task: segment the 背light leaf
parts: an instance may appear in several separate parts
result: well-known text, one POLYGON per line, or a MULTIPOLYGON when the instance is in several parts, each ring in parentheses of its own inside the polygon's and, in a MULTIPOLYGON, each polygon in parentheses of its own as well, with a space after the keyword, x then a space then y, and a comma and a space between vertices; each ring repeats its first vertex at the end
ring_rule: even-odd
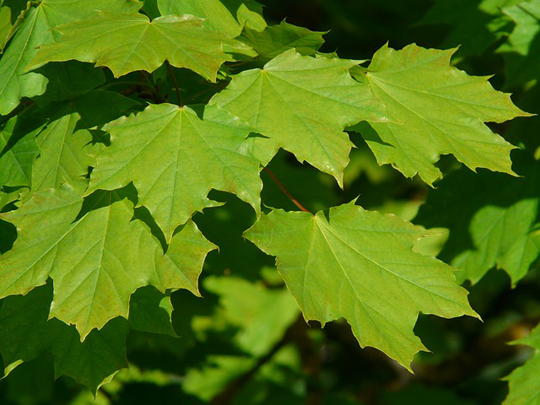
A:
POLYGON ((450 235, 440 255, 441 259, 462 270, 456 274, 459 283, 468 280, 475 284, 492 268, 496 266, 505 270, 510 276, 514 285, 527 274, 529 268, 540 252, 540 239, 535 231, 538 220, 540 197, 540 163, 524 153, 520 154, 515 153, 514 158, 516 172, 523 177, 513 177, 503 174, 487 172, 473 173, 465 169, 453 172, 437 184, 437 189, 431 190, 425 203, 421 208, 415 222, 428 228, 441 227, 449 229, 450 235))
POLYGON ((521 86, 525 85, 530 81, 538 81, 538 69, 540 69, 540 58, 538 55, 540 48, 538 41, 538 35, 540 35, 540 0, 533 0, 531 1, 522 1, 515 5, 504 8, 504 13, 510 17, 515 23, 515 28, 509 36, 506 42, 501 45, 497 51, 503 55, 505 60, 506 86, 521 86))
POLYGON ((220 315, 224 317, 233 325, 240 329, 233 339, 239 348, 243 351, 257 357, 266 354, 272 347, 282 337, 286 330, 298 317, 298 308, 290 294, 286 289, 269 289, 259 284, 250 283, 246 280, 235 277, 211 277, 204 280, 205 288, 220 297, 220 315))
POLYGON ((523 344, 533 347, 535 351, 534 356, 522 366, 514 370, 510 375, 504 378, 509 382, 509 393, 503 404, 506 405, 532 405, 540 403, 540 381, 538 377, 540 374, 540 328, 538 325, 527 337, 511 343, 514 344, 523 344))
POLYGON ((287 212, 276 210, 258 220, 253 227, 246 232, 246 237, 267 254, 276 256, 277 267, 307 320, 318 320, 321 324, 343 317, 348 321, 361 346, 371 346, 379 349, 408 369, 415 353, 426 348, 413 331, 419 312, 450 318, 465 315, 477 316, 468 303, 466 290, 457 285, 452 268, 432 257, 420 255, 412 250, 417 241, 429 232, 393 216, 364 210, 352 202, 314 215, 303 212, 287 212))
POLYGON ((96 125, 102 125, 119 116, 124 111, 133 106, 137 103, 117 93, 106 91, 93 91, 75 99, 65 102, 53 104, 40 113, 49 117, 51 121, 36 139, 40 154, 33 167, 32 190, 37 191, 49 188, 57 188, 67 181, 73 186, 80 185, 84 189, 88 183, 87 179, 88 169, 94 162, 91 149, 92 136, 87 129, 96 125))
POLYGON ((11 31, 13 27, 11 23, 11 11, 9 7, 2 6, 0 9, 0 53, 2 52, 9 37, 11 31))
POLYGON ((434 50, 411 45, 397 51, 385 45, 374 56, 363 79, 378 100, 385 105, 392 121, 366 124, 352 128, 361 133, 376 156, 379 164, 391 164, 406 176, 411 177, 417 174, 430 185, 443 175, 434 165, 442 154, 452 154, 461 162, 473 170, 479 167, 512 174, 510 152, 515 147, 489 129, 483 122, 503 122, 519 116, 529 116, 514 105, 509 95, 494 90, 485 77, 475 77, 450 66, 450 60, 455 50, 434 50))
POLYGON ((137 290, 132 296, 130 303, 129 324, 132 329, 145 332, 166 334, 170 336, 177 337, 172 324, 172 316, 173 308, 169 294, 164 294, 153 287, 149 286, 137 290))
POLYGON ((44 123, 33 120, 30 120, 25 117, 15 116, 0 127, 0 186, 21 187, 21 186, 30 187, 32 180, 32 168, 35 160, 39 152, 35 139, 37 134, 43 129, 44 123))
POLYGON ((63 36, 58 43, 42 46, 37 56, 30 64, 28 69, 33 69, 49 62, 57 62, 71 60, 94 63, 98 66, 105 66, 111 69, 115 78, 140 69, 152 72, 158 68, 167 60, 172 65, 179 68, 187 68, 212 81, 216 81, 217 72, 222 64, 232 59, 224 53, 224 46, 238 43, 223 34, 205 29, 201 19, 188 15, 159 17, 151 21, 144 14, 115 14, 107 12, 99 14, 97 18, 89 19, 61 26, 56 29, 63 36))
POLYGON ((260 211, 260 192, 262 185, 259 176, 259 162, 244 151, 246 138, 252 129, 215 108, 207 108, 202 119, 189 107, 180 107, 169 104, 149 105, 142 113, 117 120, 104 126, 104 130, 111 134, 111 146, 102 150, 96 157, 97 163, 91 179, 89 192, 99 189, 114 190, 133 182, 139 193, 139 204, 147 207, 164 232, 167 240, 171 238, 176 227, 186 222, 193 213, 213 204, 206 196, 212 188, 237 194, 239 198, 251 204, 256 211, 260 211))
POLYGON ((267 62, 280 54, 293 48, 302 55, 314 55, 324 43, 323 35, 326 33, 313 31, 306 28, 300 27, 290 24, 283 20, 279 25, 270 26, 260 32, 249 28, 245 28, 242 34, 238 39, 252 48, 258 53, 261 60, 267 62))
POLYGON ((511 24, 510 18, 502 12, 503 8, 519 3, 526 3, 520 0, 436 0, 433 6, 419 23, 424 24, 443 24, 448 25, 449 30, 441 44, 441 48, 446 49, 459 46, 459 56, 481 55, 494 43, 503 37, 509 31, 511 24))
POLYGON ((49 309, 52 296, 52 285, 47 285, 34 290, 25 296, 15 296, 6 298, 0 310, 0 351, 4 364, 4 374, 8 374, 22 362, 31 360, 47 351, 51 351, 54 357, 55 371, 55 376, 66 375, 72 377, 78 382, 87 386, 94 394, 99 386, 111 379, 118 370, 127 366, 125 351, 125 343, 127 331, 126 322, 119 319, 110 322, 101 330, 93 330, 85 341, 81 342, 78 334, 74 327, 65 324, 56 319, 48 320, 49 309))
POLYGON ((232 114, 246 121, 261 134, 270 138, 273 144, 265 147, 272 148, 272 155, 281 147, 295 155, 299 161, 306 161, 322 171, 333 175, 341 186, 343 171, 349 160, 349 154, 352 144, 347 134, 343 132, 344 128, 363 120, 374 121, 386 120, 383 109, 366 86, 352 79, 348 70, 356 65, 354 62, 335 58, 318 58, 303 56, 293 49, 278 56, 266 64, 263 69, 252 69, 235 75, 226 89, 215 96, 210 102, 218 105, 232 114))
POLYGON ((18 31, 0 59, 0 115, 8 114, 17 106, 22 97, 31 97, 42 94, 45 90, 47 82, 44 76, 35 72, 26 72, 26 67, 37 54, 40 45, 53 43, 55 39, 52 29, 59 25, 68 23, 89 17, 96 14, 96 10, 107 10, 111 12, 135 12, 141 7, 142 3, 130 0, 42 0, 37 7, 31 9, 25 17, 18 31))
POLYGON ((18 210, 2 214, 1 218, 17 226, 18 236, 13 249, 0 257, 0 267, 5 270, 0 274, 1 297, 17 294, 24 294, 45 283, 49 276, 54 280, 54 297, 49 316, 75 325, 83 340, 95 328, 101 329, 110 319, 120 316, 127 318, 131 294, 141 286, 153 285, 161 291, 184 288, 198 294, 197 281, 205 256, 214 246, 203 237, 193 223, 189 222, 174 236, 166 254, 148 227, 139 220, 133 220, 133 204, 120 193, 104 193, 95 197, 94 208, 76 220, 82 206, 82 198, 67 185, 61 189, 50 189, 37 193, 18 210))
POLYGON ((242 30, 241 26, 224 4, 219 0, 184 0, 180 1, 174 0, 158 0, 158 7, 161 15, 175 15, 180 16, 185 14, 189 14, 206 20, 209 27, 214 30, 225 34, 232 38, 237 37, 242 30))

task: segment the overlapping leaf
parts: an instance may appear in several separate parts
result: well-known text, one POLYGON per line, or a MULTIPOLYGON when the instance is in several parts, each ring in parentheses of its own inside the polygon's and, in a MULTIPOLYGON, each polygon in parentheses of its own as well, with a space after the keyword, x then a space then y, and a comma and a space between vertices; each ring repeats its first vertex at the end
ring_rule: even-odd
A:
POLYGON ((85 342, 81 343, 76 330, 55 319, 48 321, 49 308, 52 295, 52 289, 50 285, 33 290, 26 296, 18 296, 6 298, 0 311, 0 322, 3 326, 0 330, 0 350, 4 363, 4 370, 6 374, 13 370, 22 361, 28 361, 49 350, 53 352, 55 359, 55 369, 56 375, 69 375, 79 382, 87 386, 94 391, 106 380, 111 378, 120 368, 127 367, 127 362, 125 358, 125 338, 127 330, 127 322, 120 320, 115 320, 99 331, 93 331, 88 337, 85 342), (99 357, 99 361, 94 360, 99 357))
POLYGON ((253 206, 256 211, 260 210, 259 194, 262 187, 259 176, 259 162, 245 152, 245 139, 252 129, 217 108, 208 108, 203 119, 199 118, 194 110, 169 104, 148 106, 142 113, 112 122, 103 128, 111 134, 111 146, 97 155, 97 164, 91 178, 90 191, 100 189, 114 190, 133 182, 139 193, 139 204, 147 207, 164 232, 167 240, 171 238, 176 227, 186 222, 193 213, 213 204, 206 197, 211 188, 232 192, 253 206))
POLYGON ((263 217, 246 233, 246 237, 266 253, 277 257, 277 266, 291 292, 296 299, 307 320, 318 320, 323 324, 341 317, 346 318, 361 345, 376 347, 408 368, 415 353, 426 348, 414 334, 413 329, 419 312, 451 318, 466 315, 476 316, 467 301, 467 292, 456 284, 452 268, 434 258, 421 255, 412 251, 413 246, 427 232, 393 216, 367 211, 350 203, 339 207, 330 209, 329 213, 319 212, 314 216, 308 213, 276 210, 263 217))
POLYGON ((285 331, 298 317, 298 309, 288 291, 284 289, 267 289, 259 284, 254 284, 242 279, 231 277, 224 278, 207 278, 204 283, 205 288, 219 296, 221 305, 221 315, 234 325, 240 328, 234 339, 240 349, 255 356, 264 356, 283 335, 285 331))
POLYGON ((208 20, 208 26, 217 31, 222 32, 233 38, 239 35, 242 30, 242 28, 235 18, 223 3, 219 0, 185 0, 181 1, 171 0, 158 0, 158 5, 161 15, 180 15, 188 14, 208 20))
POLYGON ((535 351, 534 356, 523 365, 515 370, 505 379, 509 381, 509 393, 504 402, 505 405, 531 405, 540 403, 540 381, 538 377, 540 374, 540 327, 537 326, 526 338, 513 342, 515 344, 524 344, 533 347, 535 351))
POLYGON ((52 120, 39 135, 37 140, 40 156, 35 163, 33 168, 32 189, 34 191, 60 187, 63 183, 68 182, 73 185, 80 185, 82 192, 88 183, 86 178, 89 166, 93 164, 90 147, 93 138, 87 129, 95 125, 101 125, 119 116, 122 112, 136 104, 131 100, 124 97, 117 93, 105 91, 94 91, 68 102, 56 103, 44 110, 41 114, 48 115, 52 120))
POLYGON ((80 337, 75 328, 67 325, 55 319, 48 319, 51 300, 53 296, 52 284, 48 284, 35 289, 25 296, 6 297, 0 310, 0 351, 4 364, 4 373, 8 374, 23 361, 29 361, 49 350, 54 354, 55 376, 68 375, 94 392, 103 384, 111 380, 118 370, 127 367, 125 342, 128 328, 144 330, 157 333, 162 332, 174 334, 170 321, 170 301, 156 290, 140 289, 132 296, 129 323, 122 319, 112 320, 100 330, 93 330, 82 343, 80 337))
POLYGON ((183 390, 205 401, 209 401, 224 390, 237 378, 251 369, 256 364, 257 358, 263 358, 280 340, 290 326, 298 317, 298 307, 286 289, 265 288, 262 284, 251 283, 246 280, 235 277, 211 277, 204 280, 204 287, 213 293, 218 295, 220 305, 208 323, 209 327, 217 330, 224 325, 232 326, 237 330, 231 340, 235 348, 241 352, 225 356, 214 349, 204 362, 188 372, 183 383, 183 390))
POLYGON ((442 259, 464 271, 456 273, 460 283, 467 279, 474 283, 478 281, 494 266, 504 269, 510 276, 514 285, 528 272, 530 266, 540 253, 540 236, 535 230, 538 221, 540 198, 540 166, 538 162, 522 153, 514 156, 516 171, 524 177, 514 177, 482 171, 477 174, 462 169, 449 175, 438 184, 438 188, 429 193, 426 203, 421 208, 415 222, 427 227, 444 227, 450 229, 450 236, 441 254, 442 259))
POLYGON ((129 324, 132 329, 152 333, 158 333, 167 335, 177 337, 176 333, 172 325, 172 316, 173 308, 169 294, 164 294, 152 287, 148 286, 137 290, 132 296, 130 303, 129 324))
POLYGON ((64 25, 56 29, 63 36, 59 43, 42 46, 37 56, 30 64, 29 68, 36 68, 48 62, 74 60, 96 63, 96 66, 108 66, 116 77, 138 70, 154 71, 167 60, 175 67, 188 68, 212 81, 216 81, 217 71, 224 62, 232 59, 224 53, 224 45, 233 45, 237 42, 222 34, 203 28, 201 19, 188 15, 159 17, 151 21, 142 14, 126 14, 100 13, 97 18, 64 25))
POLYGON ((139 287, 151 284, 160 290, 185 288, 197 294, 197 279, 207 252, 213 248, 192 223, 188 223, 172 240, 166 254, 147 226, 138 220, 133 220, 133 203, 116 193, 99 195, 94 202, 94 209, 76 220, 82 206, 82 198, 68 187, 61 189, 49 189, 36 194, 18 210, 4 214, 0 218, 15 224, 18 230, 18 238, 12 250, 0 257, 0 267, 9 271, 0 272, 1 297, 17 294, 25 294, 34 288, 44 284, 49 276, 54 280, 54 297, 49 316, 57 318, 69 324, 75 324, 83 340, 94 328, 101 328, 111 319, 118 316, 127 317, 130 296, 139 287))
POLYGON ((0 186, 20 187, 23 186, 30 187, 32 180, 32 168, 39 151, 36 144, 35 137, 43 128, 43 122, 38 122, 15 116, 0 127, 0 186))
POLYGON ((515 27, 508 39, 498 50, 505 57, 506 82, 507 86, 522 86, 531 80, 538 81, 538 69, 540 69, 540 58, 538 54, 540 47, 540 1, 536 0, 531 1, 523 1, 516 5, 504 9, 504 11, 515 23, 515 27))
POLYGON ((111 12, 130 12, 137 11, 142 4, 136 1, 126 0, 98 0, 90 2, 83 0, 42 0, 39 5, 28 12, 16 35, 0 59, 0 115, 4 115, 12 111, 18 104, 22 97, 31 97, 41 94, 45 91, 47 81, 41 74, 34 72, 27 73, 25 69, 38 52, 37 48, 41 45, 54 42, 54 37, 52 29, 59 25, 79 20, 96 14, 96 10, 107 10, 111 12))
POLYGON ((384 108, 380 106, 366 86, 353 80, 348 71, 356 63, 334 58, 315 58, 301 55, 292 49, 280 55, 265 65, 264 69, 256 69, 245 71, 235 76, 227 88, 212 99, 210 103, 216 104, 247 122, 262 134, 270 138, 273 144, 265 144, 266 154, 275 154, 279 146, 293 153, 299 161, 306 161, 322 171, 331 174, 341 185, 343 168, 348 164, 348 157, 352 144, 347 134, 343 132, 344 128, 363 120, 376 121, 385 120, 384 108))
POLYGON ((247 27, 239 38, 239 40, 245 43, 257 51, 263 61, 267 62, 282 53, 294 48, 298 52, 304 55, 314 55, 324 43, 323 36, 325 32, 315 32, 305 28, 296 26, 283 21, 278 25, 270 26, 261 32, 247 27))
POLYGON ((501 12, 503 8, 522 2, 522 0, 436 0, 433 6, 420 22, 424 24, 449 24, 449 31, 441 45, 441 48, 460 47, 459 52, 462 56, 478 55, 484 52, 493 44, 509 31, 511 24, 510 18, 501 12))
POLYGON ((11 10, 7 7, 0 7, 0 52, 4 50, 5 45, 9 38, 9 35, 13 27, 11 23, 11 10))
POLYGON ((417 174, 429 185, 442 176, 440 170, 433 165, 442 154, 451 154, 471 169, 481 167, 496 171, 512 173, 510 155, 513 146, 489 129, 483 122, 503 122, 519 116, 529 115, 514 106, 508 94, 495 91, 485 77, 474 77, 450 66, 450 60, 455 50, 441 51, 410 45, 399 51, 394 50, 385 45, 374 55, 364 79, 377 99, 385 105, 393 121, 370 124, 376 133, 366 125, 355 127, 363 136, 381 164, 391 164, 409 178, 417 174))

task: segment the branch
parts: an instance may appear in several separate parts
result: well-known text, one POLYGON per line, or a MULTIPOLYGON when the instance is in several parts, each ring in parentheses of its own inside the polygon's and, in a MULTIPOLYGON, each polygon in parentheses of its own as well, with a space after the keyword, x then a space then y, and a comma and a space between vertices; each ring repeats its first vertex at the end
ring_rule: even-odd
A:
POLYGON ((211 404, 218 405, 226 405, 231 404, 234 398, 245 385, 254 377, 261 367, 271 360, 276 353, 288 343, 294 340, 294 336, 298 327, 303 325, 305 328, 305 323, 301 314, 296 321, 290 326, 284 334, 281 340, 277 342, 267 354, 260 358, 253 367, 244 374, 235 380, 234 380, 217 396, 211 401, 211 404))
POLYGON ((173 82, 175 88, 179 106, 183 106, 184 105, 180 94, 180 90, 178 84, 178 83, 174 74, 174 71, 172 67, 168 61, 165 63, 167 63, 168 69, 173 82))
POLYGON ((268 167, 264 167, 265 171, 269 174, 272 179, 284 193, 298 208, 304 212, 308 213, 312 213, 308 210, 293 197, 277 178, 268 167))

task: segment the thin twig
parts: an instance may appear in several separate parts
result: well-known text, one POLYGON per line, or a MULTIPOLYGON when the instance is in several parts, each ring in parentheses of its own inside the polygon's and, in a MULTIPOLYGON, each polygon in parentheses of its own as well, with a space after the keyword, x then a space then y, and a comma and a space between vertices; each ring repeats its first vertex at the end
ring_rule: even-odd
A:
POLYGON ((297 319, 285 332, 281 339, 276 343, 274 345, 267 354, 259 358, 250 370, 233 381, 218 395, 212 399, 211 404, 218 405, 229 405, 245 385, 251 381, 251 380, 264 365, 273 359, 277 352, 281 350, 285 346, 293 341, 299 327, 305 327, 305 322, 301 314, 297 319))
POLYGON ((272 179, 284 193, 298 208, 304 212, 308 213, 312 213, 308 210, 293 197, 277 178, 268 167, 264 167, 265 171, 269 174, 272 179))
POLYGON ((175 87, 176 92, 179 106, 183 106, 182 97, 181 99, 180 90, 178 84, 178 83, 174 74, 174 71, 172 67, 168 61, 167 60, 167 64, 169 71, 170 74, 175 87))

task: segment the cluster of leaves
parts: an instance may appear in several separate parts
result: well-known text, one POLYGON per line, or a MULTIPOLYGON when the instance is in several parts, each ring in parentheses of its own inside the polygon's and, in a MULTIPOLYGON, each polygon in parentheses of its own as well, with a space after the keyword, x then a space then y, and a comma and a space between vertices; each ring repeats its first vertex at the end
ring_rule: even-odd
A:
MULTIPOLYGON (((299 353, 291 342, 306 342, 303 351, 318 339, 302 320, 325 323, 344 318, 361 347, 375 347, 409 371, 415 354, 428 350, 414 331, 420 313, 445 318, 480 317, 470 305, 463 283, 478 284, 494 266, 507 272, 514 286, 526 276, 540 253, 539 218, 540 187, 534 135, 539 121, 531 116, 538 108, 539 59, 535 50, 540 23, 540 0, 438 0, 420 22, 424 26, 449 24, 440 48, 460 47, 441 51, 412 44, 397 50, 385 44, 367 62, 322 52, 324 33, 286 23, 269 25, 254 0, 45 0, 37 1, 3 0, 0 9, 0 348, 5 376, 17 381, 18 365, 42 361, 44 353, 52 353, 55 376, 69 376, 95 393, 105 383, 97 399, 109 404, 126 383, 140 382, 181 388, 181 394, 203 402, 272 403, 282 396, 297 404, 306 397, 306 353, 299 353), (431 189, 413 222, 379 210, 364 210, 351 186, 363 171, 375 179, 382 169, 423 190, 431 189), (505 90, 517 92, 521 109, 512 104, 509 94, 494 89, 486 76, 473 76, 453 66, 451 59, 473 69, 476 57, 490 54, 504 60, 505 90), (151 347, 162 356, 175 355, 180 382, 171 377, 165 363, 138 368, 137 361, 151 347), (448 228, 448 239, 437 257, 440 232, 429 228, 448 228), (292 200, 276 198, 271 178, 292 200), (208 356, 189 355, 205 345, 215 347, 208 356), (286 381, 299 383, 284 394, 275 389, 286 381), (125 354, 129 334, 130 369, 125 354), (198 280, 204 271, 202 299, 198 280), (279 181, 300 198, 297 202, 279 181)), ((540 396, 538 355, 510 376, 509 404, 531 403, 540 396)), ((540 350, 538 329, 522 342, 540 350)))

